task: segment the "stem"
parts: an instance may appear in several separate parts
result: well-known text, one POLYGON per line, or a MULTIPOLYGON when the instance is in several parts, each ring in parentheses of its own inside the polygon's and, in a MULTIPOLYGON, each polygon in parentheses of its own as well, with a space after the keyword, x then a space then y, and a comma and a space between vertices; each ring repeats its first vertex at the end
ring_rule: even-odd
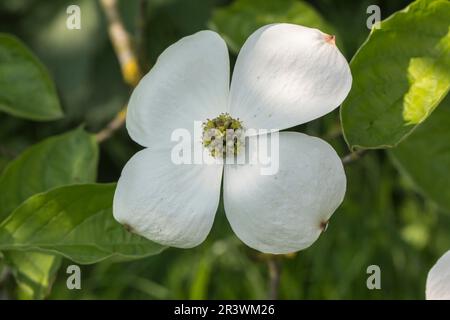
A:
POLYGON ((349 154, 341 158, 341 160, 344 165, 349 164, 357 160, 363 156, 365 154, 366 150, 362 150, 362 149, 355 152, 349 154))
POLYGON ((126 106, 120 110, 118 114, 115 117, 115 118, 110 121, 105 128, 104 128, 95 135, 95 138, 98 143, 100 143, 108 139, 119 129, 124 125, 126 117, 126 106))
POLYGON ((126 83, 133 87, 137 85, 142 75, 138 63, 137 57, 132 47, 130 37, 125 28, 118 9, 116 0, 100 0, 104 12, 108 22, 108 33, 121 67, 122 75, 126 83))
MULTIPOLYGON (((142 76, 141 68, 139 67, 138 58, 132 47, 130 37, 124 26, 118 9, 116 0, 99 0, 108 22, 108 32, 121 68, 122 76, 125 82, 132 87, 136 86, 142 76)), ((119 129, 124 125, 126 117, 126 106, 117 113, 117 115, 106 125, 107 126, 95 135, 96 141, 100 143, 108 139, 119 129)), ((141 9, 146 8, 142 5, 141 9)))
POLYGON ((280 281, 281 269, 281 264, 277 257, 273 255, 271 255, 267 261, 268 270, 269 276, 269 280, 268 287, 269 285, 268 299, 273 300, 277 300, 278 298, 280 281))

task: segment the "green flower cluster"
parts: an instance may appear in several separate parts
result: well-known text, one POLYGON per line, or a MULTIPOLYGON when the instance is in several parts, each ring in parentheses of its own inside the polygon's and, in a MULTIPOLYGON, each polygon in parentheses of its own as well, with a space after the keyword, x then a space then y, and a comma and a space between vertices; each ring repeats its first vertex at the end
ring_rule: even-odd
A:
POLYGON ((207 119, 203 124, 202 142, 204 147, 208 149, 212 157, 224 157, 232 155, 237 155, 243 144, 244 139, 242 122, 238 119, 234 119, 227 113, 223 113, 213 119, 207 119))

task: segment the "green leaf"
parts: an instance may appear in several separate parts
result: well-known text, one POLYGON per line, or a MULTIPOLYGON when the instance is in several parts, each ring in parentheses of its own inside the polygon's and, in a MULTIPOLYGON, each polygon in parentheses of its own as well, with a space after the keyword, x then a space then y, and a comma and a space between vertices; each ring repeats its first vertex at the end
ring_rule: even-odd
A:
POLYGON ((28 250, 40 250, 58 253, 80 264, 88 264, 97 262, 110 257, 116 256, 120 258, 140 258, 150 255, 160 253, 164 247, 126 231, 124 227, 114 220, 112 213, 112 202, 116 184, 88 184, 67 186, 54 189, 46 193, 36 195, 30 198, 10 215, 0 226, 0 250, 11 250, 15 249, 28 250))
POLYGON ((443 208, 450 212, 450 129, 450 96, 448 96, 434 112, 427 121, 421 124, 411 135, 395 148, 390 150, 390 154, 400 171, 410 178, 421 192, 443 208))
MULTIPOLYGON (((0 221, 2 220, 24 201, 32 195, 46 191, 59 186, 76 183, 86 183, 95 181, 98 158, 98 147, 93 137, 80 128, 62 135, 53 137, 31 147, 16 159, 11 162, 0 177, 0 221)), ((61 258, 53 255, 33 252, 8 251, 4 252, 5 258, 12 269, 19 287, 20 297, 28 299, 43 299, 48 292, 53 276, 61 262, 61 258)))
POLYGON ((35 252, 7 251, 5 254, 5 259, 8 265, 18 267, 12 268, 12 271, 18 284, 18 295, 20 299, 41 299, 48 295, 53 282, 61 262, 61 258, 58 256, 35 252))
POLYGON ((54 84, 45 68, 27 47, 18 39, 11 35, 0 33, 0 110, 15 116, 40 121, 52 120, 60 118, 63 116, 59 101, 54 84))
POLYGON ((312 6, 305 2, 292 0, 269 0, 265 1, 243 0, 237 0, 228 6, 215 11, 210 22, 210 27, 220 33, 225 39, 232 50, 237 53, 248 37, 257 29, 267 24, 276 23, 292 23, 317 28, 324 32, 332 34, 337 34, 333 29, 312 6))
POLYGON ((380 29, 373 29, 366 41, 351 61, 351 68, 354 79, 352 89, 341 109, 341 118, 345 139, 352 150, 359 148, 386 148, 395 146, 411 133, 415 127, 426 119, 440 103, 450 89, 450 2, 446 0, 419 0, 383 21, 380 29))
POLYGON ((0 221, 4 219, 8 214, 25 200, 34 194, 46 191, 55 187, 69 184, 94 182, 96 178, 96 174, 98 158, 98 146, 93 136, 85 132, 82 127, 61 135, 51 137, 29 148, 7 166, 0 177, 0 221))

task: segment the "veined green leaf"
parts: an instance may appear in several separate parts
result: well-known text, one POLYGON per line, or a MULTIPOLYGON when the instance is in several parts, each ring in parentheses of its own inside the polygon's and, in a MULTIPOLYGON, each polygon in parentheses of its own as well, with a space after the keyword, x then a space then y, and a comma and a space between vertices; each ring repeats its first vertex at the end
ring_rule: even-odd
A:
POLYGON ((46 69, 24 44, 14 36, 0 33, 0 110, 15 116, 39 121, 54 120, 62 117, 63 115, 55 87, 46 69))
POLYGON ((366 41, 351 61, 351 68, 354 80, 352 89, 341 109, 341 116, 344 135, 350 148, 386 148, 395 146, 427 118, 445 97, 450 88, 450 2, 446 0, 417 0, 405 9, 394 14, 381 23, 381 29, 373 29, 366 41))
POLYGON ((305 2, 292 0, 267 0, 263 1, 245 0, 238 0, 226 7, 216 10, 210 22, 210 27, 222 35, 232 50, 237 53, 247 38, 260 27, 273 23, 292 23, 317 28, 324 32, 332 34, 337 34, 333 29, 312 6, 305 2))
POLYGON ((159 253, 164 249, 164 247, 126 231, 124 227, 114 220, 112 213, 112 206, 115 184, 89 184, 67 186, 54 189, 46 193, 39 194, 30 198, 13 212, 0 226, 0 250, 11 250, 15 249, 30 250, 34 249, 58 253, 78 263, 85 264, 94 263, 113 256, 129 258, 139 258, 159 253))
POLYGON ((69 184, 94 182, 96 178, 97 165, 98 159, 98 147, 93 136, 85 132, 82 127, 61 135, 51 137, 29 148, 7 166, 0 177, 0 222, 27 198, 37 193, 43 192, 56 187, 69 184))
POLYGON ((450 212, 450 129, 450 95, 442 103, 433 113, 428 120, 420 125, 411 135, 395 148, 390 150, 390 154, 400 171, 408 176, 415 184, 420 192, 421 192, 443 208, 450 212))
MULTIPOLYGON (((2 220, 24 201, 34 194, 44 192, 56 187, 69 184, 94 182, 96 178, 96 171, 98 160, 98 147, 92 136, 79 128, 61 135, 49 138, 31 147, 9 164, 0 177, 0 221, 2 220)), ((59 256, 43 253, 19 251, 5 251, 4 255, 15 276, 19 290, 19 297, 27 299, 43 299, 48 292, 54 275, 61 261, 59 256)))

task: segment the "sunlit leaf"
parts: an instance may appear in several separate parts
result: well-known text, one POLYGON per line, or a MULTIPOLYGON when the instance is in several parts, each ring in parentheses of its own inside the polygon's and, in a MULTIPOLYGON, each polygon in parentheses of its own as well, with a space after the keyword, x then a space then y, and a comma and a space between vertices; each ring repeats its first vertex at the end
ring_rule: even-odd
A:
POLYGON ((367 40, 351 61, 351 68, 354 79, 352 89, 341 109, 342 124, 346 141, 351 148, 383 148, 395 146, 410 133, 419 124, 424 121, 439 104, 450 89, 450 2, 445 0, 418 0, 405 9, 394 14, 381 23, 381 29, 373 29, 367 40))
POLYGON ((420 125, 411 135, 395 148, 389 151, 401 171, 409 177, 415 184, 420 191, 442 207, 450 212, 450 123, 450 97, 448 97, 442 103, 433 113, 428 120, 420 125))

